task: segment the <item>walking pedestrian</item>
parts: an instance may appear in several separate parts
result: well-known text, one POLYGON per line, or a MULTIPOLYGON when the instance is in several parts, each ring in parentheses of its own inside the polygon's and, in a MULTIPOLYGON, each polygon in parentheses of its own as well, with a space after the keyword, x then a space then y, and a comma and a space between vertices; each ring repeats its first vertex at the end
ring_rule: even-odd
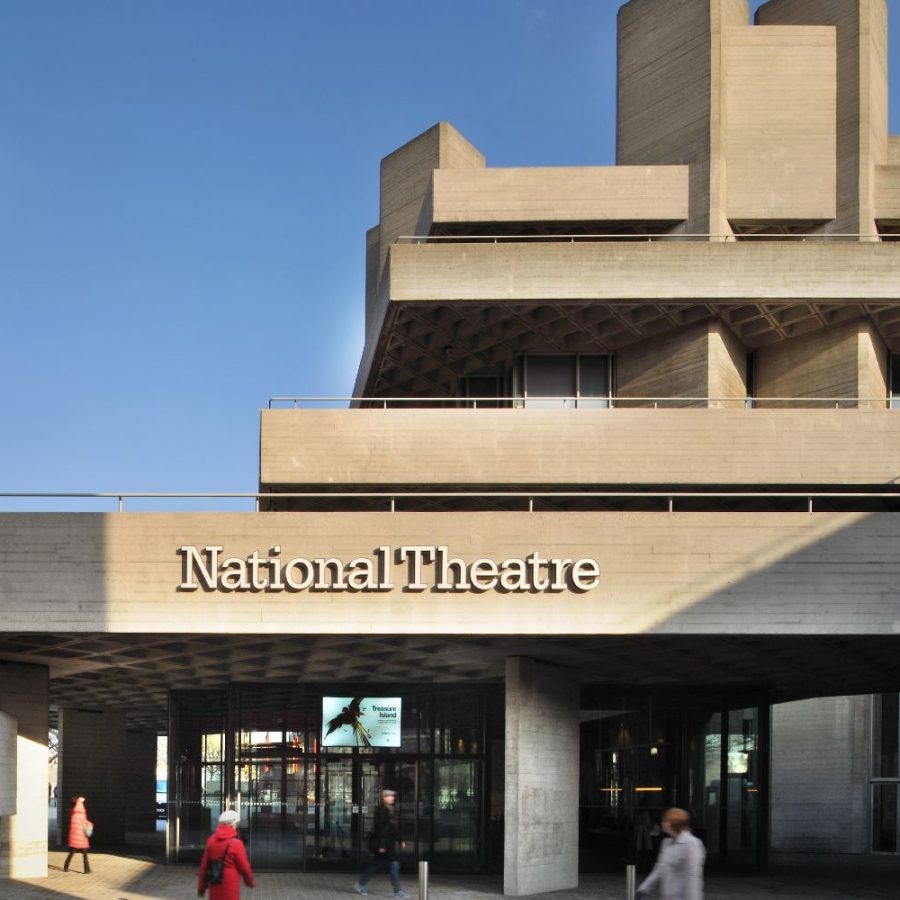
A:
POLYGON ((255 885, 254 877, 247 855, 245 846, 239 837, 236 829, 241 817, 235 810, 226 810, 219 816, 217 829, 207 841, 198 872, 197 888, 198 896, 202 896, 209 888, 209 900, 240 900, 240 882, 242 877, 247 886, 252 889, 255 885), (220 882, 214 883, 211 879, 218 862, 222 862, 220 882))
POLYGON ((373 827, 369 837, 369 847, 374 857, 363 870, 355 887, 356 892, 362 895, 368 895, 367 884, 371 877, 378 869, 386 866, 396 898, 406 898, 410 896, 402 888, 399 876, 399 850, 405 845, 400 839, 399 825, 396 807, 396 791, 386 789, 381 792, 381 801, 375 809, 373 827))
POLYGON ((652 890, 658 887, 660 900, 703 900, 703 868, 706 854, 703 844, 691 831, 689 814, 684 809, 670 808, 663 813, 661 828, 667 836, 663 841, 653 870, 637 889, 636 900, 647 897, 652 890))
POLYGON ((90 847, 90 838, 93 833, 93 824, 87 817, 84 796, 73 797, 70 813, 67 844, 69 851, 64 863, 64 871, 68 871, 74 854, 78 852, 82 853, 84 874, 90 874, 91 870, 88 858, 88 851, 90 847))

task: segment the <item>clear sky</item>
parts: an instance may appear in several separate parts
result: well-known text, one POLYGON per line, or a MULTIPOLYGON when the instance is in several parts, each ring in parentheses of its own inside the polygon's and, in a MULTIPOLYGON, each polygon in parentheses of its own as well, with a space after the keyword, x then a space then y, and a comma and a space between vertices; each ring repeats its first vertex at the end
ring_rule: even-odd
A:
MULTIPOLYGON (((258 413, 272 395, 350 395, 363 342, 365 230, 377 223, 379 160, 441 119, 450 121, 496 166, 603 165, 614 163, 615 93, 615 21, 619 0, 328 0, 4 0, 0 14, 0 285, 2 295, 0 491, 256 491, 258 467, 258 413)), ((891 0, 893 56, 900 52, 900 0, 891 0)), ((900 132, 900 91, 893 71, 891 132, 900 132)), ((0 509, 24 507, 0 499, 0 509)))

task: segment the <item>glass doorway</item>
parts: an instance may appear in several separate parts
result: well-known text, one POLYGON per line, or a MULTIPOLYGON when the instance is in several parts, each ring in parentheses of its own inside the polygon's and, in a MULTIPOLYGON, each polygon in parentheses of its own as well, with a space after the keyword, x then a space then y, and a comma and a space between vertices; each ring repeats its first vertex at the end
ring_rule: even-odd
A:
POLYGON ((307 828, 305 840, 307 868, 326 867, 330 868, 356 865, 359 841, 358 828, 358 803, 354 789, 356 763, 352 757, 320 757, 312 766, 313 774, 312 790, 308 799, 310 811, 306 821, 307 828))
POLYGON ((416 762, 358 754, 339 756, 322 756, 312 765, 315 772, 315 798, 311 803, 315 814, 308 818, 306 841, 306 869, 359 869, 368 856, 368 836, 373 827, 375 813, 382 789, 389 788, 397 792, 396 806, 404 847, 401 851, 401 862, 418 860, 420 824, 416 799, 418 792, 418 766, 416 762))
POLYGON ((769 706, 757 704, 728 709, 723 696, 687 696, 661 692, 623 695, 599 694, 581 705, 581 771, 580 858, 582 871, 619 871, 624 864, 636 864, 640 873, 650 870, 664 836, 659 827, 662 812, 673 805, 690 811, 694 832, 706 845, 708 866, 750 871, 763 869, 767 844, 766 821, 767 769, 769 706))
MULTIPOLYGON (((384 695, 403 697, 399 747, 322 746, 323 698, 338 689, 301 685, 235 685, 217 692, 173 692, 170 701, 170 771, 174 773, 174 802, 170 804, 170 861, 191 862, 197 860, 222 808, 236 808, 241 814, 240 830, 256 870, 357 871, 369 855, 368 837, 383 787, 395 790, 402 842, 401 868, 411 872, 419 859, 428 859, 445 871, 479 872, 502 861, 502 842, 486 840, 488 823, 502 822, 503 796, 502 765, 503 694, 496 686, 438 686, 380 689, 384 695), (492 766, 486 748, 492 748, 499 762, 492 766)), ((353 684, 343 689, 349 697, 365 693, 353 684)))
POLYGON ((306 802, 306 780, 303 759, 295 745, 295 734, 288 733, 286 742, 284 731, 242 731, 235 776, 236 807, 240 812, 249 850, 256 866, 263 868, 295 868, 302 864, 305 847, 303 842, 306 802))

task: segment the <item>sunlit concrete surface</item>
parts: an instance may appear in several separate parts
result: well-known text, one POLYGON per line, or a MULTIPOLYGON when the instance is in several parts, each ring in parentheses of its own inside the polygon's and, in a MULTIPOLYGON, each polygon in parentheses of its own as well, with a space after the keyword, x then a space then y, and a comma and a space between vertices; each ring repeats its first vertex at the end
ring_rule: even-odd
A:
MULTIPOLYGON (((92 874, 84 876, 80 870, 80 857, 76 857, 69 872, 61 871, 65 856, 63 851, 50 851, 48 878, 5 882, 0 888, 1 900, 51 900, 68 897, 89 900, 173 900, 195 896, 195 869, 191 866, 167 866, 136 858, 98 853, 91 855, 92 874)), ((874 865, 870 859, 865 870, 809 868, 795 868, 791 873, 766 876, 710 876, 707 880, 706 900, 846 900, 859 897, 868 900, 896 900, 900 865, 874 865)), ((352 897, 355 877, 351 874, 260 873, 255 891, 243 889, 244 900, 328 900, 352 897)), ((432 877, 429 886, 429 900, 478 900, 502 896, 500 880, 484 877, 432 877)), ((625 900, 625 884, 623 876, 581 875, 579 888, 540 895, 555 900, 625 900)), ((376 876, 370 884, 371 898, 390 898, 392 894, 387 876, 376 876)), ((404 887, 414 899, 419 894, 416 879, 409 874, 403 878, 404 887)))

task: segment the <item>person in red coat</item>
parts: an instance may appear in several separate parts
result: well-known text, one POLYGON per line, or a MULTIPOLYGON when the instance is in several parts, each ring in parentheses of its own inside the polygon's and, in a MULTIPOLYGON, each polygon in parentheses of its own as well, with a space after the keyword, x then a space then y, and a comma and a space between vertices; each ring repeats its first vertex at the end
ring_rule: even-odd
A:
POLYGON ((240 819, 239 814, 233 810, 226 810, 220 815, 217 828, 207 841, 200 864, 197 884, 198 896, 202 896, 209 887, 209 900, 240 900, 240 878, 252 889, 255 883, 244 845, 238 836, 236 829, 240 819), (207 874, 210 860, 224 860, 223 878, 220 884, 208 884, 207 874))
POLYGON ((72 802, 67 843, 69 851, 64 864, 64 871, 68 871, 72 858, 76 852, 81 852, 83 859, 84 873, 89 875, 91 871, 88 859, 88 851, 90 847, 89 832, 93 832, 93 823, 88 820, 85 805, 85 798, 81 796, 75 796, 72 802))

